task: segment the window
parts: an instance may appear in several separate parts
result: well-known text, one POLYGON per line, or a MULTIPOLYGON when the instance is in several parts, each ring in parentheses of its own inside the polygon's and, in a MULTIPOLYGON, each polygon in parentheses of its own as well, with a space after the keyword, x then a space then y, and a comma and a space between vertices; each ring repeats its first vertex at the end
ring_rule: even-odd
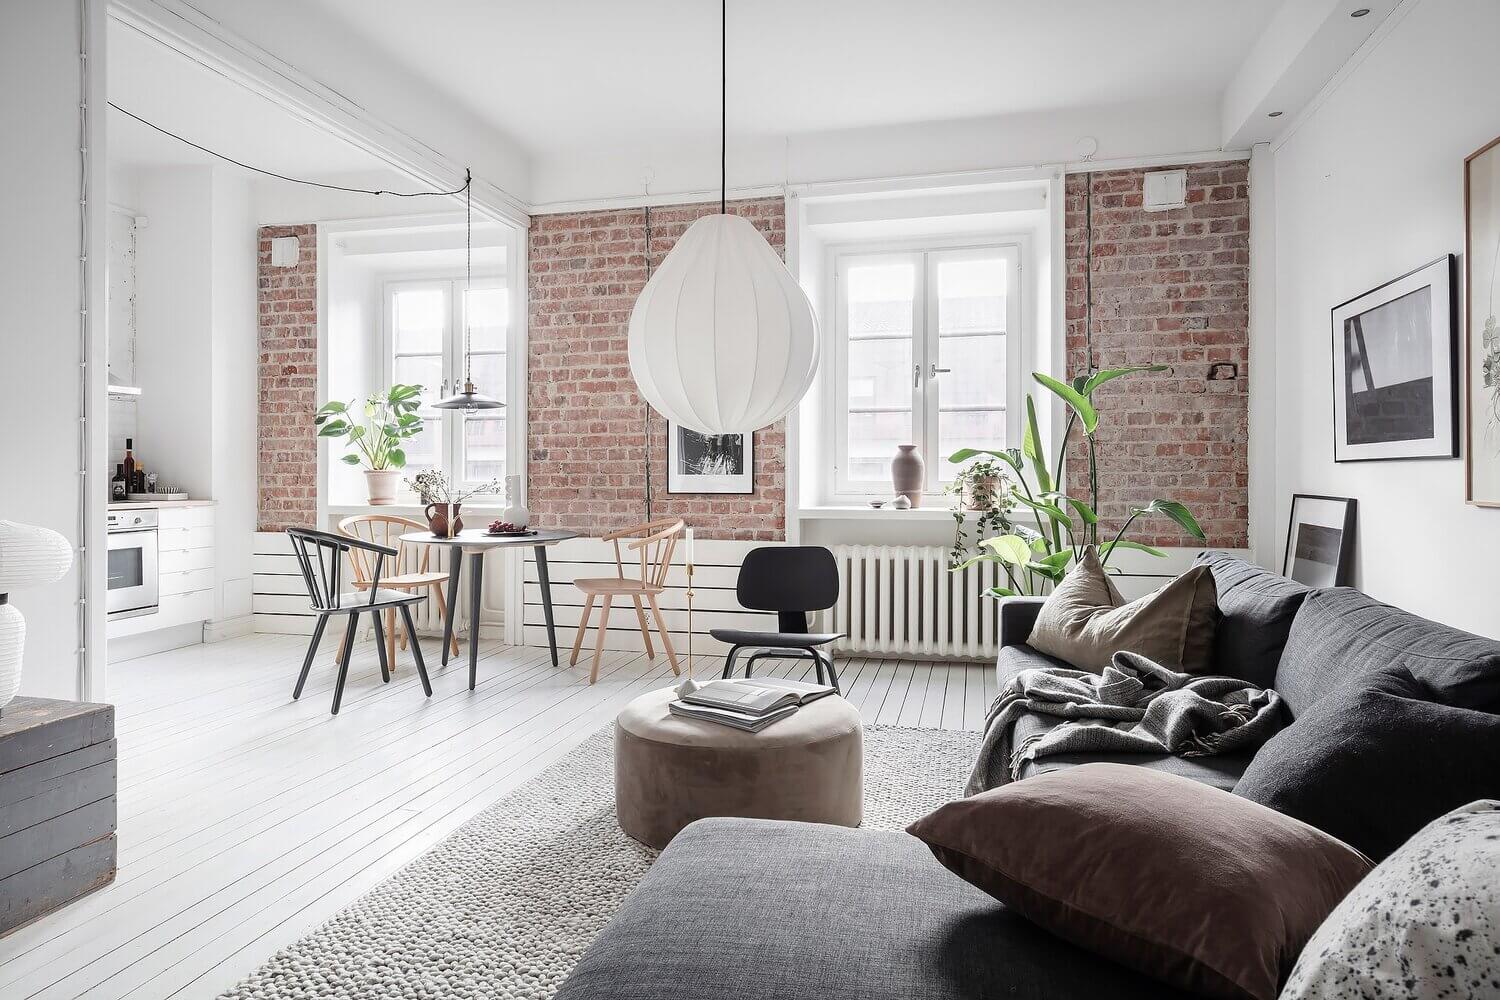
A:
POLYGON ((1009 387, 1020 364, 1021 335, 1020 248, 1014 244, 968 248, 846 253, 836 255, 837 323, 834 407, 835 496, 883 495, 890 493, 890 463, 899 444, 917 444, 928 469, 927 491, 935 493, 952 480, 956 469, 945 457, 962 447, 1005 448, 1013 434, 1006 415, 1009 387))
MULTIPOLYGON (((463 279, 415 279, 388 282, 385 287, 385 348, 388 382, 423 385, 423 404, 430 404, 460 389, 464 378, 464 315, 469 314, 473 379, 479 392, 506 401, 509 293, 497 279, 475 280, 466 297, 463 279)), ((406 444, 408 472, 438 467, 454 482, 472 484, 506 476, 506 410, 481 411, 472 415, 425 406, 419 411, 424 421, 423 432, 406 444)))

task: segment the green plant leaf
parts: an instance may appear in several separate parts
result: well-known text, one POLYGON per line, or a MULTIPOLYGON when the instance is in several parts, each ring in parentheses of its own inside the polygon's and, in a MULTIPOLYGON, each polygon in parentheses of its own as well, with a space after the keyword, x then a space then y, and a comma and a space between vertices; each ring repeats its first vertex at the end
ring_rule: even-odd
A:
POLYGON ((412 399, 420 395, 423 386, 406 384, 398 384, 392 386, 389 391, 387 397, 391 403, 398 403, 412 399))
POLYGON ((1099 551, 1101 560, 1107 560, 1111 552, 1115 549, 1129 549, 1143 552, 1153 556, 1165 558, 1166 553, 1160 550, 1145 544, 1129 540, 1118 540, 1102 544, 1099 551))
POLYGON ((1009 588, 998 586, 985 589, 984 595, 993 598, 1001 598, 1018 596, 1017 592, 1009 588))
POLYGON ((336 437, 341 436, 348 431, 351 425, 348 422, 341 419, 334 419, 320 425, 318 431, 318 436, 323 437, 336 437))
POLYGON ((1072 497, 1064 496, 1063 498, 1075 511, 1084 522, 1090 525, 1098 524, 1098 519, 1097 515, 1087 503, 1072 497))
POLYGON ((343 413, 347 411, 347 404, 340 401, 330 401, 319 408, 316 412, 318 414, 326 414, 343 413))
POLYGON ((404 450, 399 448, 391 448, 388 454, 388 466, 397 469, 404 468, 407 460, 404 450))
POLYGON ((1026 421, 1023 434, 1023 452, 1031 463, 1038 491, 1044 493, 1053 490, 1052 478, 1046 466, 1045 456, 1042 452, 1041 442, 1033 399, 1029 393, 1026 398, 1026 421))
POLYGON ((1015 495, 1017 501, 1033 509, 1045 514, 1054 521, 1067 528, 1071 533, 1074 528, 1072 520, 1058 505, 1044 501, 1040 501, 1027 497, 1023 494, 1018 493, 1015 495))
POLYGON ((1201 527, 1186 506, 1174 500, 1158 498, 1151 501, 1146 507, 1137 509, 1140 514, 1162 514, 1175 522, 1191 535, 1201 541, 1206 541, 1206 536, 1201 527))
POLYGON ((1092 435, 1097 429, 1099 417, 1097 411, 1087 397, 1069 385, 1040 372, 1033 372, 1033 378, 1060 398, 1076 413, 1087 434, 1092 435))
POLYGON ((1012 450, 998 451, 985 449, 963 448, 949 456, 950 463, 959 464, 979 456, 989 456, 1003 462, 1015 470, 1018 475, 1023 471, 1020 457, 1012 450))
POLYGON ((1034 561, 1046 565, 1058 570, 1066 570, 1073 558, 1074 554, 1071 548, 1056 551, 1034 561))
POLYGON ((360 458, 357 454, 352 453, 342 456, 341 461, 346 464, 351 465, 356 465, 360 464, 360 458))
POLYGON ((979 544, 993 551, 1001 561, 1012 565, 1023 566, 1030 560, 1031 552, 1029 544, 1023 539, 1013 534, 1008 534, 985 539, 979 544))
POLYGON ((948 567, 950 572, 957 572, 983 562, 1000 562, 1001 560, 995 555, 988 553, 980 553, 948 567))
POLYGON ((348 436, 351 443, 356 442, 365 437, 366 433, 366 428, 362 425, 351 425, 348 430, 348 436))
POLYGON ((1169 370, 1169 366, 1163 365, 1150 365, 1148 366, 1130 366, 1119 368, 1101 370, 1089 376, 1085 381, 1080 391, 1084 396, 1091 397, 1093 392, 1101 385, 1118 378, 1141 372, 1160 372, 1169 370))
POLYGON ((1028 564, 1026 568, 1032 572, 1042 576, 1055 583, 1060 581, 1065 574, 1062 570, 1042 562, 1034 561, 1028 564))

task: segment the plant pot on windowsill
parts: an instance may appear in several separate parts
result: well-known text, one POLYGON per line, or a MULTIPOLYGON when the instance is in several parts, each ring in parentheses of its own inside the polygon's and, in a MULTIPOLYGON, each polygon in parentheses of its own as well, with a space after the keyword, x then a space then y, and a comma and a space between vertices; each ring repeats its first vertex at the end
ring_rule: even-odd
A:
POLYGON ((366 479, 368 503, 372 506, 391 505, 395 503, 397 482, 401 472, 396 469, 365 469, 364 474, 366 479))
POLYGON ((971 512, 980 512, 994 509, 998 506, 1001 492, 1004 484, 999 476, 986 476, 976 478, 966 483, 964 491, 964 509, 971 512))

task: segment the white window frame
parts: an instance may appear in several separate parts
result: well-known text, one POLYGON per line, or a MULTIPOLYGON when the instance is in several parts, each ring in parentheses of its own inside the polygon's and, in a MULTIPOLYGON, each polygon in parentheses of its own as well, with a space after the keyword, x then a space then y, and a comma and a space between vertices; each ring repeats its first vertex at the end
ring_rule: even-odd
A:
MULTIPOLYGON (((393 384, 395 354, 394 331, 394 297, 401 290, 440 288, 446 294, 448 327, 444 336, 440 386, 434 387, 437 398, 442 398, 462 388, 464 373, 464 318, 466 278, 463 274, 437 273, 404 275, 386 279, 382 284, 382 328, 379 343, 380 359, 377 367, 384 386, 393 384)), ((465 415, 462 411, 444 411, 440 420, 439 462, 441 471, 458 487, 469 489, 481 484, 462 475, 466 465, 462 428, 465 415)), ((504 355, 506 360, 503 386, 477 386, 481 391, 491 395, 503 395, 507 403, 506 420, 506 476, 515 474, 509 402, 513 391, 516 337, 514 308, 509 308, 507 314, 504 355)), ((489 273, 473 278, 470 285, 474 290, 493 289, 510 290, 503 274, 489 273)), ((493 499, 503 494, 480 494, 475 500, 493 499)), ((474 354, 498 354, 503 352, 485 350, 474 354)))
POLYGON ((927 471, 924 495, 935 497, 942 493, 941 471, 947 460, 938 451, 938 416, 941 406, 941 373, 932 373, 938 359, 938 299, 934 293, 937 262, 942 257, 1003 254, 1010 258, 1015 278, 1007 293, 1005 401, 1007 447, 1018 447, 1022 438, 1021 413, 1016 402, 1024 398, 1022 376, 1033 354, 1033 312, 1028 309, 1031 241, 1028 234, 1009 234, 978 239, 946 239, 846 244, 828 248, 828 273, 832 275, 834 328, 830 390, 824 394, 829 403, 825 415, 825 454, 834 456, 826 492, 833 504, 856 503, 891 495, 891 484, 848 481, 848 345, 847 270, 850 265, 881 260, 912 260, 916 266, 912 325, 914 380, 912 396, 913 441, 924 458, 927 471))

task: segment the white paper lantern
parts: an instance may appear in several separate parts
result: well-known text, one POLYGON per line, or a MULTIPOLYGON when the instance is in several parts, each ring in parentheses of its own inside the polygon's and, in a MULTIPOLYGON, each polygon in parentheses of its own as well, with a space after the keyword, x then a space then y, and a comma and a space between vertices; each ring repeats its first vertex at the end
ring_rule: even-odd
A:
MULTIPOLYGON (((52 583, 62 578, 73 562, 73 548, 66 538, 53 530, 0 520, 0 598, 5 598, 12 590, 52 583)), ((18 609, 6 600, 0 606, 0 708, 10 703, 19 688, 26 624, 18 609)))
POLYGON ((630 368, 644 398, 659 412, 680 425, 707 434, 747 433, 775 422, 791 410, 811 386, 818 360, 818 328, 810 301, 780 258, 750 222, 738 216, 719 214, 699 218, 684 233, 637 298, 629 323, 628 344, 630 368))

